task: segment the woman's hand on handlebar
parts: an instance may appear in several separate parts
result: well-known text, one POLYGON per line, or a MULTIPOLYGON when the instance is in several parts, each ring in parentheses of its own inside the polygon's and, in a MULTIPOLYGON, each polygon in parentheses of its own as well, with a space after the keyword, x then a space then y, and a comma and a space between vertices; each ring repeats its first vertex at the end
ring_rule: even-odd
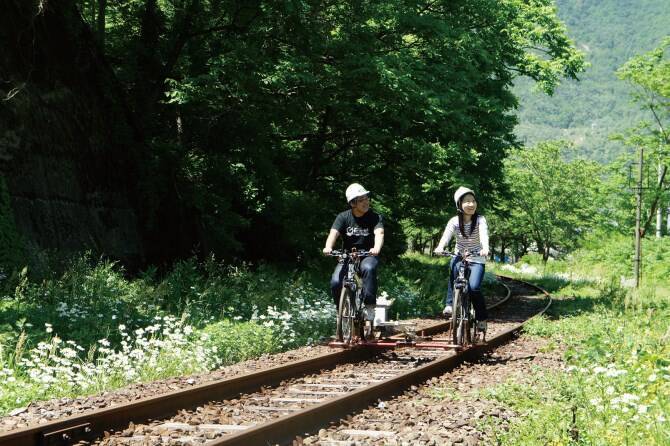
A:
POLYGON ((442 248, 438 248, 433 251, 435 255, 440 255, 444 254, 444 249, 442 248))

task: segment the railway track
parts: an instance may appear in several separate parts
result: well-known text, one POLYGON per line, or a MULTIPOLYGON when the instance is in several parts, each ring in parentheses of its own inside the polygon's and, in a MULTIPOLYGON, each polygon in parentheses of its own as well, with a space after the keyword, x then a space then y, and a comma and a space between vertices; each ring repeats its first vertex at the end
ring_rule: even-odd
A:
MULTIPOLYGON (((487 343, 461 351, 406 346, 401 348, 358 348, 335 350, 331 353, 214 383, 210 383, 91 412, 0 435, 0 445, 151 445, 158 444, 195 445, 199 444, 222 445, 284 444, 369 406, 381 398, 388 398, 412 386, 444 373, 465 361, 470 361, 513 338, 528 318, 546 310, 552 300, 547 293, 534 286, 506 278, 501 278, 511 292, 502 300, 489 307, 491 315, 487 343), (532 286, 541 292, 536 297, 522 296, 514 292, 515 288, 527 289, 532 286)), ((448 339, 448 323, 443 322, 423 329, 423 336, 431 336, 433 340, 448 339)), ((339 444, 337 439, 326 439, 326 444, 339 444)))

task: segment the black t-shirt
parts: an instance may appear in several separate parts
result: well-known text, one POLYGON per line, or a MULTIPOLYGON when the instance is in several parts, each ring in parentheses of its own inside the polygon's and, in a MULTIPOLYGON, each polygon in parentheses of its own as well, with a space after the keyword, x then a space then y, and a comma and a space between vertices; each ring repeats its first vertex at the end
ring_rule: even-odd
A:
POLYGON ((353 247, 368 250, 374 246, 374 230, 378 228, 383 228, 383 219, 381 215, 370 210, 361 217, 355 217, 351 209, 338 214, 331 228, 339 232, 344 242, 344 249, 349 250, 353 247))

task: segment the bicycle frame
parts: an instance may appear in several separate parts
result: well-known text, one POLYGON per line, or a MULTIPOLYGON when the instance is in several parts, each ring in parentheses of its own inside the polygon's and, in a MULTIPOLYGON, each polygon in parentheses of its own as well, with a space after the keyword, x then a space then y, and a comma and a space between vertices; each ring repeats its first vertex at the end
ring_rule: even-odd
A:
MULTIPOLYGON (((355 295, 359 294, 356 292, 362 288, 362 279, 360 275, 360 263, 362 258, 357 256, 353 261, 350 256, 345 259, 345 265, 343 265, 347 267, 347 272, 343 281, 343 287, 349 288, 355 295)), ((360 305, 356 305, 357 308, 360 305)))
POLYGON ((349 343, 354 339, 354 333, 357 332, 360 339, 364 341, 366 337, 366 323, 363 313, 363 300, 361 296, 362 284, 362 279, 360 275, 360 261, 371 254, 366 251, 357 251, 347 252, 333 251, 331 255, 339 258, 343 264, 343 268, 347 268, 343 278, 342 289, 338 306, 337 333, 338 341, 349 343), (349 301, 342 301, 349 298, 349 301))
POLYGON ((474 310, 470 296, 469 280, 470 272, 470 263, 469 256, 478 254, 467 253, 463 255, 448 253, 443 254, 460 260, 457 275, 454 279, 453 286, 452 334, 454 344, 462 346, 468 343, 474 344, 478 337, 479 332, 476 327, 476 322, 474 310))

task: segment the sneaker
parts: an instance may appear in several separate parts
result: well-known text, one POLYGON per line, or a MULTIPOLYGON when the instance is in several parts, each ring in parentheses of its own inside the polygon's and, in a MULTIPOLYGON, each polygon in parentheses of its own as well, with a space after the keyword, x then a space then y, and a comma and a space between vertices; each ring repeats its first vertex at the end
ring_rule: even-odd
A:
POLYGON ((373 321, 375 317, 375 311, 376 305, 366 305, 364 311, 364 315, 365 319, 369 321, 373 321))
POLYGON ((451 316, 453 310, 451 305, 447 304, 444 308, 443 311, 443 315, 446 316, 451 316))
POLYGON ((477 329, 481 332, 486 332, 487 330, 487 321, 483 320, 485 321, 477 321, 477 329))

